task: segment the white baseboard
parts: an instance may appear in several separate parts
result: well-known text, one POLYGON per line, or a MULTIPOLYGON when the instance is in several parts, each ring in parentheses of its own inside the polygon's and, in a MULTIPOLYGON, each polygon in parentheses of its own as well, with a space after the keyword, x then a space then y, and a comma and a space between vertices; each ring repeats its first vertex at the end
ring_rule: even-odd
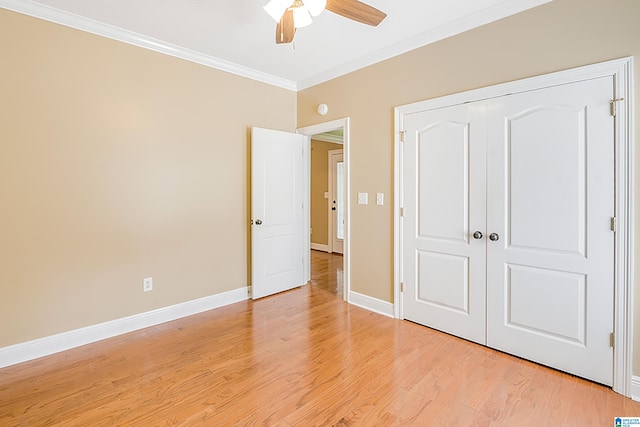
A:
POLYGON ((636 375, 632 376, 631 385, 631 398, 632 400, 640 402, 640 377, 636 375))
POLYGON ((310 245, 310 249, 315 250, 321 251, 329 253, 329 246, 324 244, 320 244, 311 242, 310 245))
POLYGON ((388 317, 394 318, 394 307, 392 303, 381 300, 362 294, 356 292, 350 291, 348 297, 348 302, 354 305, 368 310, 388 317))
POLYGON ((248 298, 247 288, 243 287, 234 290, 190 301, 131 316, 26 342, 0 348, 0 368, 24 362, 112 337, 181 318, 249 299, 248 298))

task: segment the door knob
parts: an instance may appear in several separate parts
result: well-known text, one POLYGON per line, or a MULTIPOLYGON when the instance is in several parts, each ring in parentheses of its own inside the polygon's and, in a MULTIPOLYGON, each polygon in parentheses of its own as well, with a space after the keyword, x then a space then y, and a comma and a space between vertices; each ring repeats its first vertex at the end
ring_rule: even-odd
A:
POLYGON ((492 241, 498 241, 499 239, 499 235, 496 233, 492 233, 489 235, 489 239, 492 241))
POLYGON ((483 237, 483 233, 479 231, 475 231, 473 234, 473 238, 476 239, 482 239, 483 237))
POLYGON ((256 226, 257 225, 261 225, 263 223, 262 220, 258 219, 255 221, 256 226))

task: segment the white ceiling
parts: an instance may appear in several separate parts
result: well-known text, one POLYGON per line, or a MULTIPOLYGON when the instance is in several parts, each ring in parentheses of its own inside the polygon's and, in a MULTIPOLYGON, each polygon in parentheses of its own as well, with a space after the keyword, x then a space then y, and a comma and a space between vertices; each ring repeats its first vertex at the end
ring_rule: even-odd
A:
POLYGON ((262 8, 269 0, 0 0, 0 7, 17 11, 149 48, 294 90, 302 89, 424 45, 550 1, 544 0, 363 0, 368 4, 385 12, 389 16, 377 27, 370 27, 325 11, 309 26, 296 31, 295 44, 275 45, 275 23, 262 8))

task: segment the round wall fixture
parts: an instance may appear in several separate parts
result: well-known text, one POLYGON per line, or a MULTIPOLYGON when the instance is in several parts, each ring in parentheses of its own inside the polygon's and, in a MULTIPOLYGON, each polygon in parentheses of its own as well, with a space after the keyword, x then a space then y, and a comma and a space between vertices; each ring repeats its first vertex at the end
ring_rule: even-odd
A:
POLYGON ((327 104, 320 104, 319 106, 318 104, 317 111, 319 115, 324 116, 328 113, 328 108, 327 104))

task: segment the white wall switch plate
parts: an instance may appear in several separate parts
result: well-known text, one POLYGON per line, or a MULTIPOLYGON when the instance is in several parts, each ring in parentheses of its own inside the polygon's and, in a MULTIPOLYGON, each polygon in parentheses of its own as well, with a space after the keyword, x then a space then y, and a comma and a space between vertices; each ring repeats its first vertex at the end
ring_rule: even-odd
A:
POLYGON ((376 200, 377 205, 381 205, 380 206, 384 205, 384 193, 377 193, 376 200))
POLYGON ((153 288, 153 281, 152 277, 148 277, 143 279, 143 291, 146 292, 151 291, 153 288))
POLYGON ((358 193, 358 204, 367 205, 368 203, 368 193, 358 193))

